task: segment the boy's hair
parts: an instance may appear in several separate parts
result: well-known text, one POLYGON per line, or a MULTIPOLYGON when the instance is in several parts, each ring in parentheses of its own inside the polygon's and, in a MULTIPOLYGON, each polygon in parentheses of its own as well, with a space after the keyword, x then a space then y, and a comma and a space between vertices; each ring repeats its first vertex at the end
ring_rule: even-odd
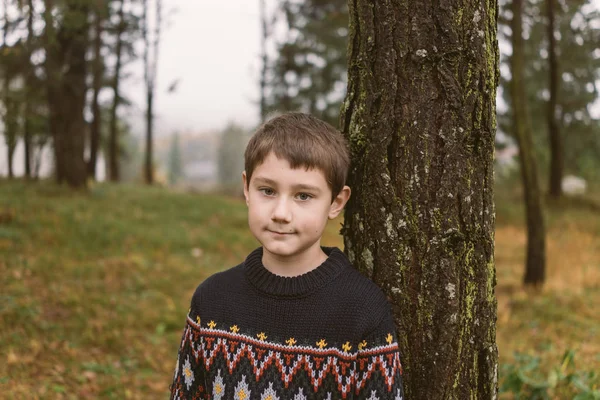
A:
POLYGON ((329 124, 311 115, 295 112, 288 112, 275 117, 267 121, 260 126, 250 140, 245 151, 245 168, 247 179, 247 184, 249 184, 253 171, 272 152, 279 158, 287 160, 292 168, 304 167, 308 169, 317 168, 322 171, 332 192, 332 200, 338 195, 345 185, 350 162, 349 150, 347 142, 341 133, 329 124))

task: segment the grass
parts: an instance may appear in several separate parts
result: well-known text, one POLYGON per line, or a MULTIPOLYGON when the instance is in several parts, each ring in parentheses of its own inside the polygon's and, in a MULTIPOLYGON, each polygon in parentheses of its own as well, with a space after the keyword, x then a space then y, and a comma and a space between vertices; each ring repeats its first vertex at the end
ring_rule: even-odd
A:
MULTIPOLYGON (((239 263, 249 251, 258 245, 247 230, 245 204, 240 199, 169 192, 163 189, 131 186, 94 185, 88 193, 79 193, 44 182, 34 184, 0 182, 0 367, 0 399, 83 399, 87 398, 130 399, 166 398, 182 329, 190 298, 197 284, 214 272, 239 263)), ((574 349, 577 368, 600 371, 600 316, 594 309, 600 298, 600 213, 579 203, 565 202, 554 205, 548 215, 548 280, 542 292, 525 291, 521 285, 525 239, 518 191, 498 191, 496 247, 498 314, 498 342, 501 363, 513 363, 515 350, 540 357, 542 372, 557 364, 566 350, 574 349)), ((323 244, 341 246, 338 220, 328 227, 323 244)))

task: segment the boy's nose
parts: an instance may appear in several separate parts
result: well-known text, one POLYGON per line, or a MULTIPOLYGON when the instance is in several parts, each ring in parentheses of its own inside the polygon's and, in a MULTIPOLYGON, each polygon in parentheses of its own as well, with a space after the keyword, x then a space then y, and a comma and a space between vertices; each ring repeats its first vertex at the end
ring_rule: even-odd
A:
POLYGON ((285 198, 281 198, 277 203, 273 211, 272 216, 272 220, 276 221, 289 222, 291 221, 291 210, 290 206, 285 198))

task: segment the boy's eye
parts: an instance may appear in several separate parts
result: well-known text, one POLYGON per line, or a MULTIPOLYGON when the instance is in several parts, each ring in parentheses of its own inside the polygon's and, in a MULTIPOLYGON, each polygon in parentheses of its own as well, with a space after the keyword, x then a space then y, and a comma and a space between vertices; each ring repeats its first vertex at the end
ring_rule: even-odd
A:
POLYGON ((275 193, 273 189, 269 188, 262 188, 258 190, 261 191, 264 195, 269 196, 273 196, 274 194, 275 193))
POLYGON ((299 200, 304 201, 306 201, 312 198, 313 196, 307 193, 299 193, 297 196, 299 200))

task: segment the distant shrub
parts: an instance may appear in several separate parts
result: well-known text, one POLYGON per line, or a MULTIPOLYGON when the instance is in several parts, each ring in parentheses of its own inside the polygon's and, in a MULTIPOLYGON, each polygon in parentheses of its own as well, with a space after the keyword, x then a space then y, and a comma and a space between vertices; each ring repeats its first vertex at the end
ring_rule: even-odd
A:
POLYGON ((576 371, 574 362, 575 352, 568 349, 563 356, 561 364, 552 368, 548 373, 543 373, 540 368, 540 357, 519 353, 515 353, 515 363, 501 365, 501 378, 500 393, 512 394, 512 398, 519 400, 523 399, 532 400, 561 399, 586 400, 600 400, 600 377, 596 371, 576 371))

